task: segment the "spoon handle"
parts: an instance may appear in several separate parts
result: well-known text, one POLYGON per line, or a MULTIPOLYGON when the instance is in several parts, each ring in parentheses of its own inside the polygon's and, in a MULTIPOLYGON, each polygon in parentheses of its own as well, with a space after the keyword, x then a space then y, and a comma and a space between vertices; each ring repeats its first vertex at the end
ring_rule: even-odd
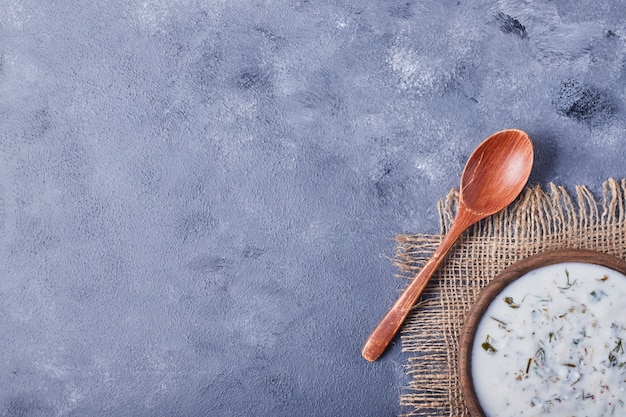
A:
POLYGON ((465 230, 479 219, 472 213, 459 208, 457 215, 449 230, 431 257, 403 292, 374 330, 366 342, 362 351, 363 358, 371 362, 375 361, 381 356, 400 328, 416 302, 424 290, 435 271, 451 248, 465 230))

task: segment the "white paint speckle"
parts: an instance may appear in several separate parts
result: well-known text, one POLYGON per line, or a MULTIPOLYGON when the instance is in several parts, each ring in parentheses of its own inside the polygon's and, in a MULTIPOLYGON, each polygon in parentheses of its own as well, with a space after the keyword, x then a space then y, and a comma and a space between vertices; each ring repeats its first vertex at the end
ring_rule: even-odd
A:
POLYGON ((392 49, 388 61, 389 65, 393 72, 395 72, 399 78, 398 86, 402 89, 415 89, 420 93, 425 93, 432 89, 437 83, 438 76, 436 67, 431 59, 406 46, 395 45, 392 49))
POLYGON ((1 26, 4 26, 16 29, 22 29, 24 25, 28 23, 31 19, 32 15, 24 9, 24 5, 19 1, 12 1, 7 4, 3 4, 0 8, 3 12, 0 12, 0 20, 1 26))

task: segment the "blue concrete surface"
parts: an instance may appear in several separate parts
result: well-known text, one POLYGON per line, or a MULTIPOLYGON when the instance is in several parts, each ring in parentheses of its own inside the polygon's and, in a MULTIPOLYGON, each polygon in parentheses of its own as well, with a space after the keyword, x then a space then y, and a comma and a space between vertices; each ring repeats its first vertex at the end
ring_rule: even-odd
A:
POLYGON ((607 177, 625 177, 626 5, 609 0, 465 1, 200 1, 186 0, 74 1, 5 0, 0 5, 0 312, 0 416, 395 416, 402 412, 398 398, 407 382, 399 340, 376 364, 360 359, 361 344, 403 287, 391 264, 394 234, 438 232, 437 201, 458 183, 465 160, 480 141, 497 130, 514 126, 528 132, 536 144, 536 161, 531 183, 586 184, 597 193, 607 177))

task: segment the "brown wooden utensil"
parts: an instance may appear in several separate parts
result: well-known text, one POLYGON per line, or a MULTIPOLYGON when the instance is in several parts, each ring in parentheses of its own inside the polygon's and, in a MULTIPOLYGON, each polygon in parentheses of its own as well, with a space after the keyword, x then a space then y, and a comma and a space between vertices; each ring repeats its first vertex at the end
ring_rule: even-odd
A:
POLYGON ((513 129, 498 132, 484 140, 471 154, 462 174, 457 214, 449 230, 432 256, 400 296, 369 337, 362 351, 362 357, 369 361, 374 361, 380 357, 394 337, 423 291, 431 277, 452 246, 471 225, 506 208, 520 193, 527 182, 532 168, 534 156, 532 142, 525 132, 513 129))

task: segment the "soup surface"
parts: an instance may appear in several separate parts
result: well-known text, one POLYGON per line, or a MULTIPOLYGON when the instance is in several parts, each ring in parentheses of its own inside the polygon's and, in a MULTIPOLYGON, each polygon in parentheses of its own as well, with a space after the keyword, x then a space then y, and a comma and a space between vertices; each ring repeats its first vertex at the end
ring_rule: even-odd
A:
POLYGON ((483 409, 488 417, 537 416, 626 416, 626 309, 622 307, 626 300, 626 277, 620 273, 601 266, 579 263, 561 263, 537 269, 528 273, 507 286, 491 303, 479 324, 472 349, 472 372, 476 393, 483 409))

